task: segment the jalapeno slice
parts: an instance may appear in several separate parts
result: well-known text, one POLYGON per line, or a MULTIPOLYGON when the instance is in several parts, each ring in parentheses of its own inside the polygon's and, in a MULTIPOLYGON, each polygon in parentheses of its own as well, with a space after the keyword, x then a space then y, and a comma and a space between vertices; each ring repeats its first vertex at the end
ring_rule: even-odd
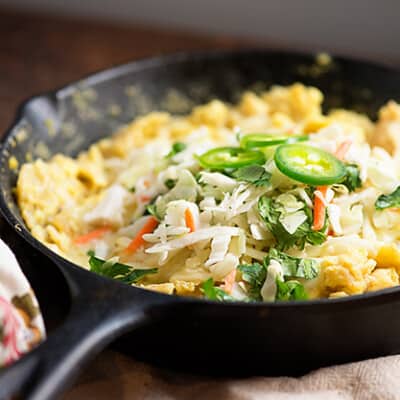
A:
POLYGON ((220 170, 231 168, 237 168, 249 165, 256 164, 260 165, 265 163, 265 156, 261 151, 251 150, 247 150, 236 147, 220 147, 208 151, 200 156, 198 159, 201 166, 205 168, 220 170))
POLYGON ((284 136, 267 134, 257 133, 248 134, 241 137, 240 142, 240 146, 248 149, 253 148, 259 148, 278 145, 280 144, 293 143, 304 141, 308 140, 308 135, 284 136))
POLYGON ((295 180, 310 185, 327 185, 340 182, 346 174, 346 170, 344 164, 333 155, 319 148, 301 144, 286 144, 278 147, 274 156, 274 160, 277 167, 282 173, 295 180))

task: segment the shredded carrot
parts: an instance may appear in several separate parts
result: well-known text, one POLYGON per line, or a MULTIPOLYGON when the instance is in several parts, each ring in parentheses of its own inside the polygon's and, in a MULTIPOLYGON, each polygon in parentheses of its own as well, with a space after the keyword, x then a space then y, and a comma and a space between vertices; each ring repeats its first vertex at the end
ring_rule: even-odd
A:
POLYGON ((147 202, 151 200, 151 197, 146 195, 141 195, 139 198, 141 202, 147 202))
POLYGON ((189 228, 190 232, 194 232, 196 229, 195 225, 195 221, 192 213, 190 209, 186 207, 184 215, 185 217, 185 223, 188 228, 189 228))
MULTIPOLYGON (((322 229, 324 225, 325 221, 325 218, 326 206, 321 198, 317 196, 314 196, 314 202, 313 223, 312 228, 314 231, 318 231, 322 229)), ((322 195, 325 198, 327 192, 328 186, 318 186, 317 189, 322 195)))
POLYGON ((344 157, 348 151, 352 143, 352 141, 351 140, 347 140, 343 142, 336 148, 335 155, 338 159, 343 160, 344 157))
POLYGON ((143 234, 152 233, 157 226, 159 222, 156 218, 151 216, 138 233, 132 240, 128 246, 125 250, 125 253, 131 253, 135 252, 138 248, 144 244, 143 234))
POLYGON ((106 227, 99 228, 92 231, 86 234, 79 236, 74 239, 74 243, 77 244, 85 244, 95 239, 102 237, 103 235, 111 230, 111 227, 105 226, 106 227))
POLYGON ((232 291, 234 282, 235 282, 236 276, 236 269, 234 269, 224 278, 223 283, 224 281, 224 285, 223 287, 226 293, 227 292, 229 295, 232 291))

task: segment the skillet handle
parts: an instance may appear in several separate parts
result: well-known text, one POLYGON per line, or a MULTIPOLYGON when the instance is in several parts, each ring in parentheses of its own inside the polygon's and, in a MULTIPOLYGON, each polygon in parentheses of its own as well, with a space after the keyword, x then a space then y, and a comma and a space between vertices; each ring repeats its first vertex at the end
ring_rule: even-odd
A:
POLYGON ((79 294, 74 298, 71 310, 66 320, 62 325, 49 335, 46 341, 0 374, 0 399, 5 399, 17 393, 23 398, 29 400, 46 400, 56 398, 69 386, 85 364, 116 338, 133 329, 151 321, 149 313, 157 303, 165 303, 165 297, 154 293, 111 282, 107 279, 95 276, 90 276, 94 282, 87 283, 87 291, 83 290, 81 281, 79 285, 79 294))

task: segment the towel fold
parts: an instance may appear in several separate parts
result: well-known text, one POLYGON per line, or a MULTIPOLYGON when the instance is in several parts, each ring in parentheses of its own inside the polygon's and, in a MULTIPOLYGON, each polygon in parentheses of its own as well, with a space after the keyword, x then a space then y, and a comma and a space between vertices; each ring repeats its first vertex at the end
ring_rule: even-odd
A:
POLYGON ((243 379, 215 379, 185 375, 164 371, 136 361, 115 351, 107 350, 100 355, 86 370, 78 382, 62 399, 67 400, 86 400, 90 399, 103 400, 109 399, 118 400, 215 400, 396 400, 400 399, 400 356, 392 356, 320 369, 299 378, 281 377, 258 377, 243 379))
POLYGON ((45 338, 45 330, 43 320, 37 300, 14 255, 4 242, 0 238, 0 367, 8 365, 19 358, 23 354, 27 352, 45 338))

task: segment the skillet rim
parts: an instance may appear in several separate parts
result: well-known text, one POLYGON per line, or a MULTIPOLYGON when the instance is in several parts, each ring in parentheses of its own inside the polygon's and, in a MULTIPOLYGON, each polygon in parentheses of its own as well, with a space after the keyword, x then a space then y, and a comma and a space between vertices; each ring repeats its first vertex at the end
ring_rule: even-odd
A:
MULTIPOLYGON (((218 49, 191 51, 183 51, 142 58, 88 74, 77 80, 55 89, 43 92, 29 97, 18 106, 13 120, 0 139, 0 174, 4 173, 3 169, 6 159, 5 150, 8 149, 7 144, 13 139, 17 132, 17 127, 24 121, 27 108, 30 104, 40 98, 54 98, 58 101, 67 97, 82 86, 91 86, 123 75, 128 72, 137 71, 160 66, 167 66, 193 60, 210 60, 229 57, 259 54, 262 55, 315 57, 321 51, 284 50, 261 47, 246 47, 235 49, 218 49)), ((131 286, 133 290, 144 291, 158 297, 163 296, 167 302, 175 302, 199 305, 212 305, 216 307, 247 307, 263 309, 268 308, 306 307, 319 306, 325 307, 329 305, 333 307, 347 304, 368 303, 372 301, 390 302, 390 296, 400 294, 400 285, 375 291, 335 299, 323 298, 297 301, 253 302, 236 301, 228 302, 219 302, 206 299, 173 295, 156 292, 136 286, 131 286)), ((72 262, 56 253, 42 243, 31 234, 25 224, 22 225, 8 205, 3 192, 0 187, 0 212, 11 227, 18 235, 51 261, 60 266, 73 270, 78 269, 88 277, 94 275, 108 282, 125 288, 129 286, 110 278, 101 276, 72 262)), ((382 70, 400 75, 400 69, 393 66, 359 58, 337 55, 333 53, 327 53, 335 60, 354 64, 358 68, 364 66, 382 70)))

